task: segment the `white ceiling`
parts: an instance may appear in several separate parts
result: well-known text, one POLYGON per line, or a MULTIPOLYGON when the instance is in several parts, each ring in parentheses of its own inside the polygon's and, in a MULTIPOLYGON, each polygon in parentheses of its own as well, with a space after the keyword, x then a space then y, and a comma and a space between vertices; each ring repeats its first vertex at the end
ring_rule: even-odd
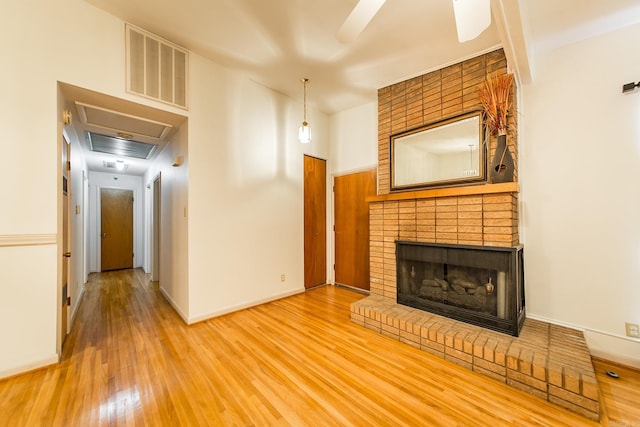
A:
POLYGON ((350 43, 340 43, 335 34, 356 4, 356 0, 86 0, 85 1, 137 26, 163 37, 221 65, 245 74, 248 78, 300 102, 302 98, 302 76, 310 79, 307 91, 308 105, 329 114, 377 100, 377 89, 473 57, 501 46, 512 46, 519 56, 518 65, 529 68, 535 54, 628 25, 640 22, 640 0, 491 0, 494 15, 491 26, 473 41, 458 43, 453 11, 452 0, 387 0, 356 40, 350 43), (517 40, 502 40, 501 37, 510 37, 517 40))
POLYGON ((336 39, 336 34, 358 0, 86 0, 91 3, 133 24, 165 38, 224 66, 243 72, 254 81, 297 100, 302 98, 301 77, 309 78, 308 103, 321 111, 332 113, 375 100, 378 88, 422 73, 496 47, 501 43, 494 24, 476 39, 462 44, 458 43, 451 0, 387 0, 365 29, 353 43, 343 44, 336 39))
MULTIPOLYGON (((502 44, 495 22, 475 40, 458 43, 451 0, 387 0, 369 24, 353 43, 342 44, 334 36, 356 4, 356 0, 85 0, 124 20, 161 36, 222 65, 243 72, 253 80, 297 100, 302 98, 301 77, 309 78, 308 103, 325 113, 332 113, 375 100, 378 88, 442 67, 493 49, 502 44)), ((492 6, 517 2, 520 6, 521 22, 507 22, 507 31, 511 33, 516 29, 532 36, 530 41, 533 48, 543 50, 631 23, 640 21, 640 2, 636 0, 492 0, 492 6)))
POLYGON ((627 26, 640 23, 640 0, 519 0, 523 7, 523 13, 527 25, 531 31, 532 43, 536 53, 539 53, 572 43, 576 42, 627 26))

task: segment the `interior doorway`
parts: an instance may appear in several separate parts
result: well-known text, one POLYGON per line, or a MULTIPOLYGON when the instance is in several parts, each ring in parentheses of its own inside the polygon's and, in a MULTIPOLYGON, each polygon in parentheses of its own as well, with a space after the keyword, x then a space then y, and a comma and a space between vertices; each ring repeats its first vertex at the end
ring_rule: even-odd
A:
POLYGON ((304 285, 306 289, 321 285, 326 284, 326 161, 321 159, 305 155, 304 160, 304 285))
POLYGON ((101 270, 106 271, 111 270, 133 268, 133 259, 134 255, 133 248, 133 190, 127 190, 102 188, 100 193, 101 201, 101 270))

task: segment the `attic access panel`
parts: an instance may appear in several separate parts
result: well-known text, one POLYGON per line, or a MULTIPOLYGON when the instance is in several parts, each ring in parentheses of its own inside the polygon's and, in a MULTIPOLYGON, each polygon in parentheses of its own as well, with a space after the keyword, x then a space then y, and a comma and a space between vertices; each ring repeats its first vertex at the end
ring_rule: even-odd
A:
POLYGON ((108 136, 95 133, 89 131, 88 136, 89 146, 92 151, 97 152, 141 159, 147 159, 151 156, 157 145, 108 136))

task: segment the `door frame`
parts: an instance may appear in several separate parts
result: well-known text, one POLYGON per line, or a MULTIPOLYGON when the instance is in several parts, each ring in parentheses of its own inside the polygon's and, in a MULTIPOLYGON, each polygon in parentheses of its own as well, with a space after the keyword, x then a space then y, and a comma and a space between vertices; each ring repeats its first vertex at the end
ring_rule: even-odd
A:
POLYGON ((88 232, 89 216, 87 207, 88 193, 89 195, 88 176, 87 172, 84 168, 82 171, 82 192, 80 210, 81 208, 81 241, 82 249, 81 272, 81 277, 83 281, 83 286, 88 280, 88 257, 86 256, 88 244, 87 239, 88 232))
POLYGON ((145 207, 141 206, 140 197, 141 188, 131 185, 106 185, 102 183, 94 186, 90 192, 90 198, 92 201, 93 218, 90 232, 95 238, 91 243, 91 247, 92 251, 91 255, 92 261, 95 265, 95 272, 102 272, 101 235, 101 203, 100 196, 102 188, 107 189, 128 190, 133 191, 134 202, 133 205, 133 234, 134 250, 133 269, 138 265, 141 254, 137 251, 140 233, 142 230, 139 229, 138 218, 139 209, 145 207))
POLYGON ((134 191, 130 189, 119 189, 108 188, 104 186, 100 188, 100 222, 99 226, 101 237, 100 241, 101 255, 100 261, 101 265, 101 270, 105 271, 104 263, 106 259, 108 266, 108 271, 122 269, 133 268, 134 264, 133 254, 135 250, 134 233, 133 227, 135 221, 133 209, 134 203, 134 191), (106 210, 108 222, 106 224, 104 219, 105 213, 105 207, 104 202, 108 202, 106 210), (107 243, 104 236, 107 231, 111 231, 112 235, 106 237, 110 239, 107 243), (130 230, 130 234, 122 232, 119 233, 115 230, 130 230), (105 259, 105 248, 110 250, 105 259), (110 240, 113 236, 116 240, 110 240))
POLYGON ((72 251, 71 202, 71 170, 67 169, 67 176, 65 180, 65 170, 71 161, 71 141, 63 127, 63 123, 59 122, 57 142, 58 162, 58 183, 57 187, 58 201, 57 213, 58 217, 57 231, 58 237, 57 251, 58 263, 56 302, 57 311, 56 320, 56 349, 59 359, 62 355, 63 345, 70 326, 69 306, 64 302, 63 291, 66 284, 67 290, 66 295, 69 296, 69 279, 73 265, 70 257, 65 257, 63 253, 72 251), (66 219, 64 214, 66 207, 66 219), (67 162, 64 161, 66 156, 67 162))
POLYGON ((151 228, 150 232, 151 242, 151 281, 159 282, 160 278, 161 243, 161 214, 162 186, 161 171, 153 180, 151 184, 151 228))
POLYGON ((56 279, 55 316, 55 333, 56 351, 59 360, 62 356, 64 340, 72 329, 84 294, 84 287, 87 278, 88 248, 86 244, 88 233, 87 227, 88 221, 88 202, 87 195, 89 190, 86 165, 78 154, 81 150, 79 144, 78 136, 72 126, 72 118, 66 114, 66 101, 59 95, 58 100, 57 117, 56 152, 57 156, 56 191, 56 279), (67 217, 64 221, 65 197, 63 190, 63 175, 67 166, 63 161, 63 146, 67 153, 70 168, 67 172, 66 189, 66 201, 67 217), (64 266, 67 262, 67 297, 73 299, 63 306, 64 266), (66 239, 66 251, 71 253, 69 258, 64 257, 66 239), (66 316, 66 331, 63 327, 63 316, 66 316))

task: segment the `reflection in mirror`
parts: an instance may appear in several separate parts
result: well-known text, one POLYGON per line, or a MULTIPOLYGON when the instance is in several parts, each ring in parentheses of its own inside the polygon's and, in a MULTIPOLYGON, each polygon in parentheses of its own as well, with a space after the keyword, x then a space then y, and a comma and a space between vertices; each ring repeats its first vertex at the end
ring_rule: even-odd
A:
POLYGON ((398 190, 419 187, 454 185, 485 180, 485 147, 483 143, 481 112, 473 112, 424 127, 391 136, 392 171, 392 190, 398 190))

